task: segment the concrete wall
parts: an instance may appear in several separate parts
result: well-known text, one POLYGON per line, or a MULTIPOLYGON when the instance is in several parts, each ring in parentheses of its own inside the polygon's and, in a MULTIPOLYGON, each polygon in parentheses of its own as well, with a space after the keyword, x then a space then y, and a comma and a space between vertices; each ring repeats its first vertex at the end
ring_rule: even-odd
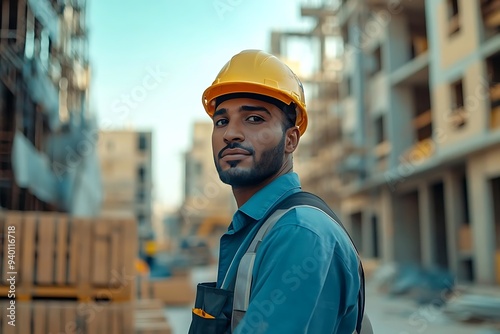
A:
POLYGON ((98 152, 101 166, 103 185, 103 194, 104 198, 102 208, 102 214, 125 215, 130 215, 137 218, 141 214, 144 218, 142 228, 140 225, 140 234, 150 233, 152 226, 152 140, 151 132, 143 132, 131 130, 118 130, 116 131, 103 131, 99 133, 98 152), (146 147, 144 151, 139 150, 139 133, 144 133, 146 140, 146 147), (139 167, 144 167, 144 181, 140 182, 138 174, 139 167), (140 201, 138 198, 138 194, 141 189, 144 195, 144 200, 140 201))
POLYGON ((485 131, 489 120, 489 114, 486 109, 488 99, 487 86, 484 79, 484 62, 475 62, 469 67, 464 69, 461 75, 450 80, 438 84, 432 92, 432 101, 434 133, 434 140, 439 143, 440 148, 444 149, 450 146, 456 145, 464 141, 485 131), (467 120, 465 125, 461 128, 454 127, 450 114, 452 100, 451 83, 462 77, 464 102, 467 120))
POLYGON ((479 7, 477 1, 463 0, 458 0, 459 13, 460 31, 450 36, 448 33, 448 19, 447 0, 442 0, 438 1, 432 0, 425 4, 435 6, 437 17, 437 24, 438 28, 436 32, 438 34, 440 59, 439 66, 442 68, 447 68, 453 65, 462 59, 473 53, 478 48, 480 41, 477 27, 481 24, 478 21, 479 13, 478 15, 479 7))

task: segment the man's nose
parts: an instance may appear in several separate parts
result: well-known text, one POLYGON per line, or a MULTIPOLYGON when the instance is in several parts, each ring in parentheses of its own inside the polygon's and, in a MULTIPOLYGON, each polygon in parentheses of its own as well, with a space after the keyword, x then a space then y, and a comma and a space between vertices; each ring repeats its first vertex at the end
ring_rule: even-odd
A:
POLYGON ((232 121, 234 122, 229 122, 226 127, 226 130, 223 137, 225 142, 228 143, 236 141, 240 142, 244 141, 244 136, 243 132, 241 128, 242 127, 237 124, 237 122, 232 121))

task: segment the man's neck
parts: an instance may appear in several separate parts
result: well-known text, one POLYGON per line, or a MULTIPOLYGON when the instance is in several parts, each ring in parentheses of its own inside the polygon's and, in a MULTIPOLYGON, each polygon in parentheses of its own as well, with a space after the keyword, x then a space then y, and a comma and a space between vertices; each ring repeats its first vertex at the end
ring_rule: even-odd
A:
POLYGON ((238 208, 239 208, 249 200, 253 195, 276 179, 282 175, 289 173, 293 171, 292 166, 288 166, 284 165, 282 169, 277 173, 271 177, 258 184, 246 187, 240 187, 236 188, 234 187, 232 188, 233 194, 237 204, 238 208))

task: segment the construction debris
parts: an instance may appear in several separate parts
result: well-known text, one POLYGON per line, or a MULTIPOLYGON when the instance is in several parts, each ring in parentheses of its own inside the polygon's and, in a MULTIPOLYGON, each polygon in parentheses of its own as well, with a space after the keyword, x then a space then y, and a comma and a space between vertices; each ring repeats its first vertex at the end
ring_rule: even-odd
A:
POLYGON ((487 321, 500 322, 500 296, 489 296, 472 293, 466 293, 458 296, 447 301, 446 305, 443 308, 443 313, 452 319, 459 321, 487 321))
POLYGON ((418 304, 432 304, 436 306, 442 306, 446 301, 447 297, 453 290, 455 286, 455 281, 453 275, 444 269, 436 268, 425 269, 415 265, 403 265, 389 264, 381 267, 374 275, 374 279, 379 289, 393 296, 411 296, 418 304))

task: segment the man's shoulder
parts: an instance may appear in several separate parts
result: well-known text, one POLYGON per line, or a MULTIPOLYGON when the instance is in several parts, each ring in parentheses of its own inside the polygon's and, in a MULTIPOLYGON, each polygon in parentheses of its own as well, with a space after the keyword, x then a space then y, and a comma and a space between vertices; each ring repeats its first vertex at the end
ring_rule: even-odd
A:
POLYGON ((348 241, 347 234, 339 224, 341 222, 336 222, 326 213, 320 209, 312 206, 306 205, 296 206, 287 211, 276 224, 276 227, 295 227, 307 229, 320 237, 330 237, 336 240, 340 237, 339 241, 344 242, 348 241))

